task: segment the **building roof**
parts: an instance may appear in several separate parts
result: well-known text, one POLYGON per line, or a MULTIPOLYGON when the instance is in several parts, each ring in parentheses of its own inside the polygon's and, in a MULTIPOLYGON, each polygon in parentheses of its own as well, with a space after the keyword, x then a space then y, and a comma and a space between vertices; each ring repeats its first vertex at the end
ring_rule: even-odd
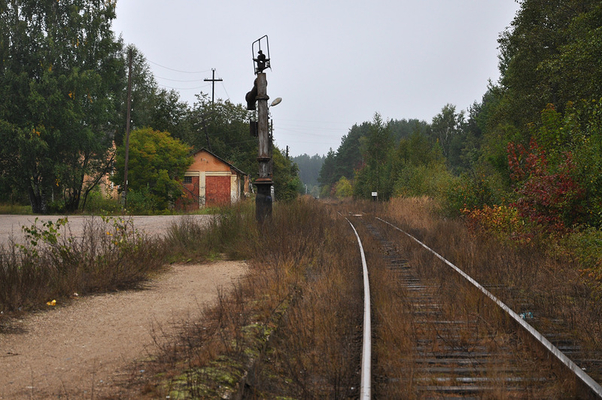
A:
POLYGON ((203 152, 203 151, 208 153, 219 160, 220 161, 226 164, 231 168, 235 170, 238 174, 243 175, 249 175, 229 162, 220 157, 211 151, 205 148, 201 148, 200 150, 196 151, 192 154, 193 157, 197 155, 198 153, 203 152))

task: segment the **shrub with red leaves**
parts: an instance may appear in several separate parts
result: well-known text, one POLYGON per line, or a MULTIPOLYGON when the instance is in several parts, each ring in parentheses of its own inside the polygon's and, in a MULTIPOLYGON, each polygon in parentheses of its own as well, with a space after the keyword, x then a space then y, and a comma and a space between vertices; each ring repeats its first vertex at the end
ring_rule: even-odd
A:
POLYGON ((564 152, 561 162, 554 167, 550 166, 544 150, 537 143, 532 138, 528 148, 512 143, 508 144, 508 161, 512 179, 516 184, 515 189, 518 195, 518 200, 511 205, 517 208, 521 217, 551 232, 561 232, 565 231, 583 220, 585 214, 581 203, 585 196, 585 190, 578 183, 575 178, 575 166, 571 151, 564 152))

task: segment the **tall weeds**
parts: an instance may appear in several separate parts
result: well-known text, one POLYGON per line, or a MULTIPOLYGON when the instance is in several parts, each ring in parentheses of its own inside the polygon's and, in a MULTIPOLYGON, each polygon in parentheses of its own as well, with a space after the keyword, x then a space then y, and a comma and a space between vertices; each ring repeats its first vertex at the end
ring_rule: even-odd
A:
POLYGON ((0 310, 5 315, 11 312, 29 310, 43 307, 49 301, 66 300, 71 297, 94 292, 103 292, 132 287, 146 279, 151 272, 162 269, 165 249, 149 238, 135 230, 131 221, 120 218, 106 218, 102 220, 92 219, 87 221, 81 238, 74 238, 69 231, 67 220, 39 222, 29 227, 24 227, 25 239, 24 243, 12 243, 6 248, 0 248, 0 310))
POLYGON ((345 221, 332 219, 323 207, 301 203, 297 203, 275 215, 273 228, 275 234, 266 243, 268 248, 272 247, 275 251, 257 262, 264 264, 275 256, 279 258, 276 268, 288 267, 294 290, 290 308, 284 316, 269 353, 269 361, 261 364, 264 380, 258 379, 254 392, 262 396, 266 394, 307 398, 342 398, 351 397, 358 394, 357 372, 359 367, 359 354, 362 305, 361 266, 359 262, 357 245, 345 221), (279 379, 264 379, 270 376, 278 376, 279 379))
POLYGON ((169 339, 174 334, 156 326, 154 330, 159 353, 151 364, 162 373, 156 382, 147 382, 139 389, 144 393, 177 398, 213 398, 237 395, 249 397, 354 397, 358 391, 358 373, 361 344, 361 268, 356 244, 345 221, 332 217, 326 207, 312 200, 275 205, 272 219, 257 226, 252 206, 242 204, 224 210, 210 222, 201 224, 185 217, 169 228, 165 239, 148 238, 136 231, 130 221, 112 218, 89 222, 81 238, 73 238, 68 231, 68 224, 33 226, 24 243, 14 244, 0 252, 0 308, 5 311, 36 308, 53 299, 60 301, 74 295, 134 286, 162 267, 166 261, 201 261, 217 259, 233 259, 248 260, 249 274, 230 288, 222 289, 214 306, 202 310, 200 319, 184 321, 177 340, 169 339))
POLYGON ((329 398, 352 397, 357 394, 361 328, 361 265, 357 256, 357 247, 345 223, 332 218, 325 207, 315 202, 298 202, 275 205, 272 218, 261 226, 255 225, 253 210, 241 209, 210 226, 212 239, 199 237, 191 242, 205 243, 214 251, 248 258, 249 274, 233 287, 230 295, 220 295, 217 305, 204 311, 204 317, 197 321, 187 321, 177 344, 172 344, 162 352, 172 378, 156 384, 152 390, 158 395, 174 398, 213 398, 220 397, 269 398, 282 397, 329 398))
MULTIPOLYGON (((602 307, 595 297, 594 292, 580 276, 579 265, 564 258, 551 256, 547 249, 536 242, 519 243, 501 240, 482 231, 469 230, 461 220, 446 220, 437 217, 436 208, 425 199, 395 199, 387 206, 387 214, 405 230, 410 231, 439 253, 469 274, 517 312, 535 317, 528 321, 542 333, 571 340, 582 349, 584 358, 595 359, 602 349, 602 307), (417 212, 415 208, 418 203, 426 203, 422 212, 417 212)), ((602 376, 592 376, 600 381, 602 376)), ((596 375, 600 372, 591 371, 596 375)))
POLYGON ((164 243, 165 247, 169 250, 169 260, 174 261, 199 261, 226 257, 230 259, 244 259, 252 256, 257 242, 258 233, 249 203, 244 203, 222 208, 208 222, 200 223, 189 217, 183 216, 178 223, 173 224, 168 228, 164 243))

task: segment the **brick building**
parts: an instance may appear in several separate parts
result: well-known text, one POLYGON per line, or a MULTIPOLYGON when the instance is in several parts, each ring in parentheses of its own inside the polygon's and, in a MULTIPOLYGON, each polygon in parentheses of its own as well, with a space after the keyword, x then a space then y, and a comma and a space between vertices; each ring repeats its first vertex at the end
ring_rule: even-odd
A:
POLYGON ((232 204, 240 200, 249 193, 249 176, 228 162, 206 149, 202 149, 193 154, 194 161, 185 174, 183 184, 185 194, 185 198, 178 201, 177 207, 185 209, 189 211, 204 207, 208 207, 232 204))

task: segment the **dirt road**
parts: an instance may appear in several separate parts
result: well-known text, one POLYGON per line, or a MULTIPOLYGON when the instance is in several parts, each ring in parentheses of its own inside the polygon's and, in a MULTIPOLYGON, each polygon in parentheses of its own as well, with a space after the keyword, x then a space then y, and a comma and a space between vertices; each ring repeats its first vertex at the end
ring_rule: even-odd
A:
MULTIPOLYGON (((133 291, 75 299, 71 305, 59 304, 45 312, 33 314, 16 323, 9 333, 0 333, 0 399, 46 399, 51 398, 90 399, 109 393, 117 382, 122 381, 133 361, 144 359, 153 349, 154 331, 173 332, 174 325, 188 317, 198 313, 202 307, 216 299, 218 287, 228 288, 247 271, 243 262, 220 262, 206 265, 178 265, 148 284, 143 290, 133 291)), ((145 229, 160 233, 159 229, 150 224, 145 229)))
MULTIPOLYGON (((134 226, 138 229, 150 235, 161 234, 173 223, 183 218, 192 218, 199 221, 209 221, 212 217, 208 215, 192 215, 184 217, 175 215, 177 216, 133 216, 134 226)), ((34 224, 36 216, 28 215, 0 215, 0 245, 6 245, 11 237, 17 242, 23 237, 22 226, 28 227, 34 224)), ((68 225, 69 229, 74 236, 81 236, 84 226, 87 220, 96 219, 100 220, 100 217, 86 216, 68 216, 68 225)), ((51 221, 56 222, 61 216, 37 216, 39 227, 43 221, 51 221)))

